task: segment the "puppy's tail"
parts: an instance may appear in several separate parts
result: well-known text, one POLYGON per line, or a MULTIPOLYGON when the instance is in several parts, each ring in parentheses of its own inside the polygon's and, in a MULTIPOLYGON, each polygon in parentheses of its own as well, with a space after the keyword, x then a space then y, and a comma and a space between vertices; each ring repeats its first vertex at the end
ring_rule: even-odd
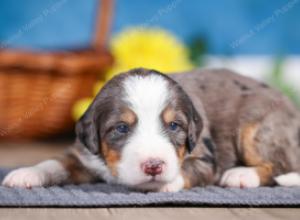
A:
POLYGON ((300 186, 300 173, 295 172, 291 172, 291 173, 284 174, 276 177, 274 178, 276 183, 280 186, 292 187, 293 186, 300 186))

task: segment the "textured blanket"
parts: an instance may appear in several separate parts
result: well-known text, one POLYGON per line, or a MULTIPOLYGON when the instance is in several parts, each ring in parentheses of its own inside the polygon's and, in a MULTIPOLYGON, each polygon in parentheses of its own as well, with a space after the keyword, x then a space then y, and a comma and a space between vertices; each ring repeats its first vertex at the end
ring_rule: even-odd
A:
MULTIPOLYGON (((218 187, 194 188, 190 190, 186 190, 176 193, 144 193, 132 191, 122 186, 101 183, 97 184, 69 185, 61 187, 56 186, 47 188, 34 188, 30 190, 17 188, 9 188, 0 186, 0 207, 88 207, 92 207, 141 206, 169 206, 173 205, 180 206, 249 206, 253 207, 266 206, 300 206, 300 188, 292 188, 276 187, 272 188, 264 187, 253 189, 225 189, 218 187)), ((1 181, 8 170, 0 169, 0 179, 1 181)))

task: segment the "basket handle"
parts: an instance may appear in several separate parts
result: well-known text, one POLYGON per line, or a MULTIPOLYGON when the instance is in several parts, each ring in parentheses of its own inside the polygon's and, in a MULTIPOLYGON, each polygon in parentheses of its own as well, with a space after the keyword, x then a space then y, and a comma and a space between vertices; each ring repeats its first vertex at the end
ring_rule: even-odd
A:
POLYGON ((105 48, 106 41, 108 37, 110 30, 113 14, 114 4, 114 0, 99 0, 98 4, 98 8, 96 24, 94 37, 93 38, 92 47, 97 50, 102 50, 104 46, 105 48))

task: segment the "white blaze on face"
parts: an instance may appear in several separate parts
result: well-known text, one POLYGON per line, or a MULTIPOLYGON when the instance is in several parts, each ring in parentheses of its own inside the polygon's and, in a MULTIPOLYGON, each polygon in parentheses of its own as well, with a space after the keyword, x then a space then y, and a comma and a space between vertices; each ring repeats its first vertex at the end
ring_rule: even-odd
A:
POLYGON ((155 180, 166 182, 173 181, 179 172, 179 164, 175 148, 168 138, 163 132, 163 125, 161 119, 161 114, 165 107, 169 98, 169 93, 168 82, 162 76, 156 75, 150 75, 148 76, 129 76, 124 82, 125 95, 124 100, 128 103, 130 108, 137 116, 137 124, 127 143, 123 148, 121 156, 122 155, 118 168, 119 178, 120 183, 130 185, 138 185, 149 181, 153 177, 145 175, 141 168, 141 164, 151 158, 156 158, 165 162, 162 174, 155 177, 155 180))

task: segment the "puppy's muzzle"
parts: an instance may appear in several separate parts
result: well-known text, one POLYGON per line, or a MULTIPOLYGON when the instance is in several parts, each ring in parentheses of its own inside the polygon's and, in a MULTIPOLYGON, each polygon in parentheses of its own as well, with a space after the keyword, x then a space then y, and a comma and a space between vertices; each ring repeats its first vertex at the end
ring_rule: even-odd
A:
POLYGON ((159 175, 163 172, 163 168, 165 163, 164 161, 159 159, 153 159, 155 158, 151 159, 150 159, 145 162, 141 164, 141 167, 143 171, 146 175, 154 176, 159 175))

